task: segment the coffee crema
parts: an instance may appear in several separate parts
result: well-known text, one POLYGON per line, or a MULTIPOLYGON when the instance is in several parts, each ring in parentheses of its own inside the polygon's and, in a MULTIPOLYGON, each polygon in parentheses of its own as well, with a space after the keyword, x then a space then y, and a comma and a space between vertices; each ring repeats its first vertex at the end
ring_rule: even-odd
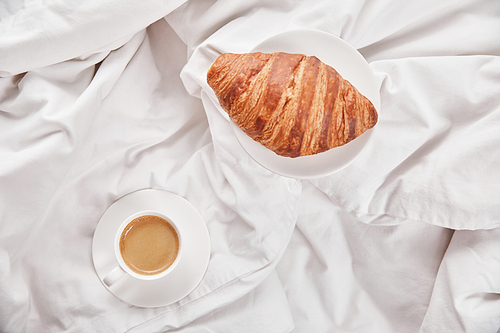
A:
POLYGON ((121 255, 126 265, 134 272, 143 275, 153 275, 161 273, 170 267, 175 260, 179 252, 179 238, 175 229, 168 221, 160 217, 153 215, 146 215, 135 218, 124 229, 121 235, 119 243, 119 247, 121 255))

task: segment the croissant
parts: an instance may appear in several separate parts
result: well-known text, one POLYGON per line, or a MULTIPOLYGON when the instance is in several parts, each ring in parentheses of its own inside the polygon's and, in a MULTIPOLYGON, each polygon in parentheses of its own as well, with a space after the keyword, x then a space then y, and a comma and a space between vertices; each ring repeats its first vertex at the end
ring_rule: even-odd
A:
POLYGON ((256 53, 236 54, 228 53, 220 55, 212 65, 207 73, 207 82, 214 91, 222 108, 227 112, 232 121, 254 140, 281 156, 292 157, 317 154, 345 144, 358 137, 377 123, 378 115, 372 103, 334 69, 313 56, 279 52, 270 54, 257 52, 256 53))

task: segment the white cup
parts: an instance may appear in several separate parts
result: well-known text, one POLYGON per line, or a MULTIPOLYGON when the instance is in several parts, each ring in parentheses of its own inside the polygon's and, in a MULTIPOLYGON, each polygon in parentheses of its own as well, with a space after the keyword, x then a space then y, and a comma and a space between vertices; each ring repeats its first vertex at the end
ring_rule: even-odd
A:
POLYGON ((106 286, 110 287, 126 274, 136 279, 143 280, 156 280, 165 277, 173 271, 179 262, 182 254, 182 238, 178 228, 175 222, 162 213, 152 210, 147 210, 136 213, 130 216, 122 222, 115 235, 114 242, 114 252, 119 265, 113 269, 104 277, 103 281, 106 286), (159 217, 169 222, 175 230, 177 234, 179 242, 179 249, 176 257, 173 263, 165 270, 157 274, 145 275, 134 272, 125 262, 121 254, 120 247, 120 240, 123 232, 130 222, 139 217, 148 215, 151 215, 159 217))

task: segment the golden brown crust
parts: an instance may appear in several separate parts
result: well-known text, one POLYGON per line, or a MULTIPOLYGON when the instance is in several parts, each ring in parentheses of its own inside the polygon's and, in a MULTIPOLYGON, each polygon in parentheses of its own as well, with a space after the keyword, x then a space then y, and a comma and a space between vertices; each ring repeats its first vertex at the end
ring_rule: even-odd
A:
POLYGON ((237 125, 252 138, 279 155, 293 157, 316 154, 343 145, 356 138, 377 123, 378 115, 372 103, 334 69, 313 56, 278 52, 270 54, 258 53, 235 54, 227 53, 218 57, 207 73, 207 82, 214 91, 222 107, 233 121, 237 125))

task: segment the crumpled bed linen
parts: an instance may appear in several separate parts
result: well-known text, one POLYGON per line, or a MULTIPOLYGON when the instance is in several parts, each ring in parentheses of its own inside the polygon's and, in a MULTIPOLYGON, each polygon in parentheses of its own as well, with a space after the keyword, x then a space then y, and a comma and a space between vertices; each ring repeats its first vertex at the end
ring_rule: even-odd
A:
POLYGON ((496 332, 500 327, 500 168, 500 130, 500 4, 496 1, 349 1, 176 1, 62 3, 55 1, 8 1, 0 6, 0 332, 429 332, 496 332), (281 177, 261 167, 243 151, 205 82, 206 71, 219 52, 247 52, 268 37, 294 29, 309 29, 337 35, 359 50, 375 73, 381 96, 380 121, 365 152, 352 165, 330 176, 308 181, 281 177), (143 188, 164 189, 183 196, 197 208, 208 226, 212 247, 208 270, 195 291, 175 304, 157 308, 139 308, 120 301, 103 287, 93 267, 91 248, 93 233, 104 211, 120 197, 143 188))

